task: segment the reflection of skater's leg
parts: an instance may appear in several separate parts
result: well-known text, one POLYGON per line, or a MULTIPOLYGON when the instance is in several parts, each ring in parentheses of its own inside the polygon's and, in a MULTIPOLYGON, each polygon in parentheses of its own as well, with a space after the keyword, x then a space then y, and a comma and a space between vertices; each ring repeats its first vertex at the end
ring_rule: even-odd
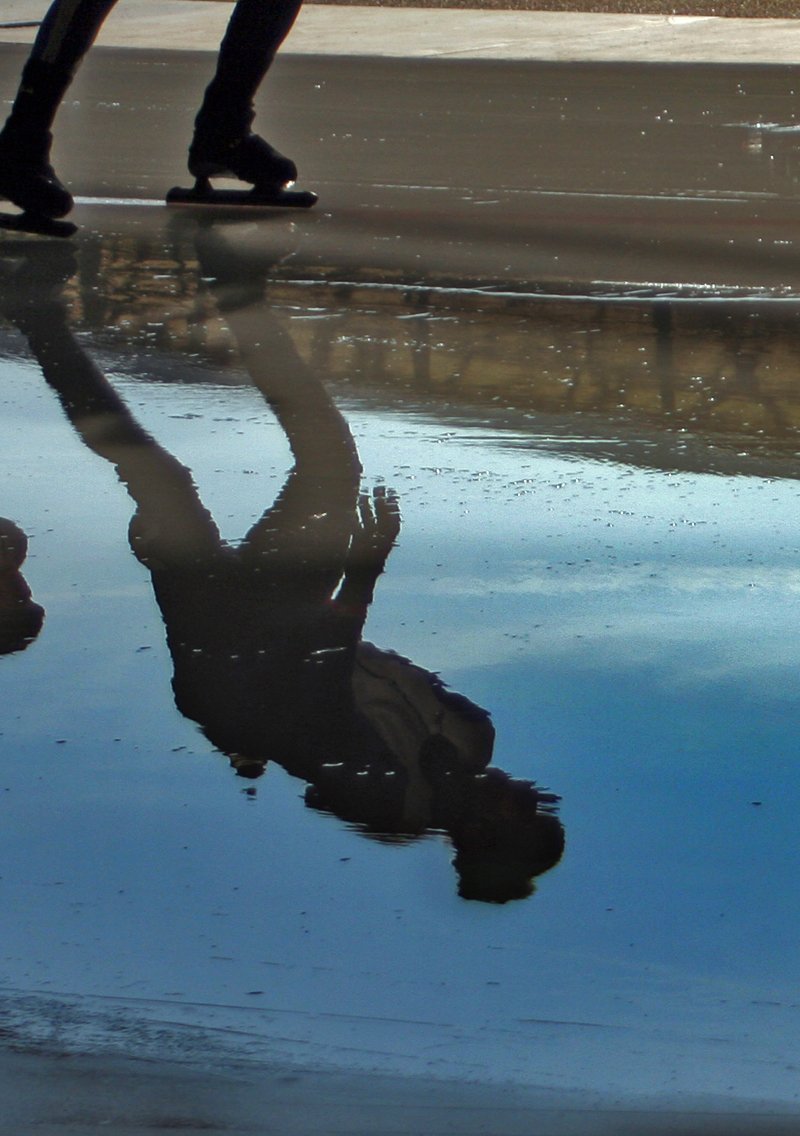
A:
POLYGON ((269 563, 271 576, 280 571, 287 581, 329 596, 342 574, 346 554, 356 529, 361 465, 351 430, 320 379, 301 358, 290 332, 271 311, 264 296, 266 280, 274 259, 233 249, 216 228, 203 228, 196 233, 196 251, 203 276, 214 280, 211 289, 215 303, 234 336, 241 364, 275 415, 289 442, 295 464, 279 497, 247 534, 240 548, 243 561, 269 563), (314 588, 311 577, 318 573, 318 586, 314 588))
POLYGON ((293 578, 322 597, 331 595, 339 578, 356 525, 361 466, 350 428, 320 380, 311 373, 300 357, 288 332, 263 306, 225 313, 235 337, 243 364, 274 413, 289 442, 295 464, 278 498, 246 536, 241 553, 246 559, 269 556, 273 571, 279 567, 276 557, 284 558, 287 581, 293 578))
POLYGON ((159 446, 137 422, 97 366, 78 345, 67 326, 61 303, 53 302, 28 307, 21 313, 6 312, 24 333, 48 383, 55 390, 72 425, 90 450, 112 463, 138 508, 131 525, 131 540, 136 555, 145 563, 184 565, 201 562, 220 549, 220 540, 215 524, 198 499, 189 471, 159 446))

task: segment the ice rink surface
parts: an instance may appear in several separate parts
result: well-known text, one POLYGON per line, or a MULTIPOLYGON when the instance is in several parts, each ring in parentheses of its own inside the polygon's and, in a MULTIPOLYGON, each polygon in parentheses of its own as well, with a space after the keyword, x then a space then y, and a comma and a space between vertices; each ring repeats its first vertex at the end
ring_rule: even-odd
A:
MULTIPOLYGON (((3 598, 27 596, 28 638, 11 621, 1 671, 2 1130, 8 1132, 796 1133, 797 94, 792 68, 735 65, 285 57, 259 100, 264 133, 299 160, 302 181, 321 195, 313 213, 227 220, 166 211, 160 201, 183 178, 183 156, 197 99, 208 76, 208 53, 96 49, 59 116, 55 162, 78 197, 72 243, 1 238, 3 515, 27 533, 28 558, 9 575, 3 598), (185 618, 159 567, 171 533, 179 544, 193 534, 181 467, 233 550, 287 483, 293 460, 317 473, 309 524, 335 516, 355 470, 367 494, 377 486, 389 488, 402 517, 363 634, 492 713, 494 768, 560 795, 563 855, 545 821, 549 855, 523 864, 528 888, 498 854, 478 871, 463 851, 484 830, 493 849, 507 850, 495 812, 444 823, 418 753, 404 755, 415 808, 382 833, 356 791, 322 809, 318 769, 264 740, 265 775, 252 780, 234 774, 241 754, 221 739, 245 729, 247 681, 188 696, 176 627, 185 618)), ((201 605, 186 623, 201 655, 220 636, 234 664, 236 639, 201 605)), ((0 53, 0 80, 10 99, 25 49, 0 53)), ((362 517, 377 541, 383 488, 362 517)), ((261 646, 291 642, 301 622, 261 646)))

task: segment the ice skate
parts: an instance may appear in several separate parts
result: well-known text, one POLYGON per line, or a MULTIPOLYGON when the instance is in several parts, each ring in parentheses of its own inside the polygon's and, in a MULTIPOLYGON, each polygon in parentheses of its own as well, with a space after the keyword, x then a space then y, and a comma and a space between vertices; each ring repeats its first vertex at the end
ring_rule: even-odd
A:
POLYGON ((221 144, 196 136, 190 148, 188 164, 189 171, 196 180, 192 188, 174 187, 167 195, 167 204, 174 205, 228 207, 262 209, 278 207, 309 208, 317 202, 317 194, 292 188, 297 174, 295 163, 280 153, 258 135, 249 133, 233 143, 221 144), (234 179, 252 185, 251 189, 215 189, 211 184, 212 177, 234 179))
POLYGON ((74 224, 60 220, 73 209, 73 197, 57 177, 49 160, 50 134, 33 145, 27 140, 19 142, 4 131, 0 136, 0 198, 8 200, 22 211, 18 214, 0 212, 0 227, 13 230, 62 237, 70 236, 77 230, 74 224))

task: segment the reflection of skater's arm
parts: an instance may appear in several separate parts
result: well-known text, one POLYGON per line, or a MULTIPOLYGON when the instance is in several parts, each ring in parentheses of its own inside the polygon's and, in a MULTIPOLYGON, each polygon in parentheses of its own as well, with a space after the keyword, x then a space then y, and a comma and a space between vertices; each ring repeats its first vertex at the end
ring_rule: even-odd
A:
POLYGON ((362 611, 362 624, 373 598, 377 580, 384 570, 387 559, 394 545, 400 530, 400 516, 398 500, 394 492, 379 485, 374 491, 371 498, 366 494, 362 494, 359 501, 359 526, 353 538, 347 558, 343 580, 336 598, 337 605, 351 612, 362 611))

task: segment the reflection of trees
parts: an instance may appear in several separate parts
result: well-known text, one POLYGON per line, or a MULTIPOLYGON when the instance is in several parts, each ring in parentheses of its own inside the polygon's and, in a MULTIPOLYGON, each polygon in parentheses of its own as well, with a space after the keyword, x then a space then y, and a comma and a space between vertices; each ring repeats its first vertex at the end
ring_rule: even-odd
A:
MULTIPOLYGON (((767 442, 794 439, 800 429, 800 396, 794 379, 800 343, 796 313, 791 305, 640 298, 635 302, 479 295, 457 290, 411 288, 375 270, 377 287, 326 283, 324 272, 303 268, 301 275, 317 283, 293 284, 291 265, 270 270, 272 307, 306 305, 318 311, 320 320, 298 330, 294 341, 303 358, 332 382, 391 403, 399 392, 470 407, 510 406, 522 412, 600 414, 718 434, 735 433, 767 442)), ((229 325, 219 317, 206 291, 199 287, 195 250, 178 237, 167 249, 132 241, 100 246, 70 297, 73 318, 81 324, 164 350, 195 351, 219 365, 234 360, 235 346, 229 325), (94 288, 95 270, 103 278, 103 289, 94 288)))
POLYGON ((379 487, 371 495, 360 492, 360 461, 348 426, 323 385, 299 357, 291 337, 263 303, 264 266, 243 265, 210 231, 199 241, 202 275, 213 279, 215 319, 223 318, 236 342, 239 359, 287 434, 295 463, 279 495, 237 546, 223 541, 210 514, 200 502, 189 471, 147 434, 72 334, 60 295, 49 295, 30 260, 16 274, 4 300, 5 313, 24 335, 76 431, 91 450, 113 464, 136 506, 129 533, 132 551, 148 570, 166 628, 176 704, 230 760, 238 775, 257 779, 271 759, 310 784, 305 799, 311 807, 327 810, 382 838, 413 838, 432 830, 450 835, 463 897, 501 902, 531 894, 533 877, 555 865, 563 851, 563 831, 553 811, 557 798, 490 766, 494 736, 489 714, 407 659, 363 641, 362 632, 377 581, 400 528, 395 495, 379 487))

